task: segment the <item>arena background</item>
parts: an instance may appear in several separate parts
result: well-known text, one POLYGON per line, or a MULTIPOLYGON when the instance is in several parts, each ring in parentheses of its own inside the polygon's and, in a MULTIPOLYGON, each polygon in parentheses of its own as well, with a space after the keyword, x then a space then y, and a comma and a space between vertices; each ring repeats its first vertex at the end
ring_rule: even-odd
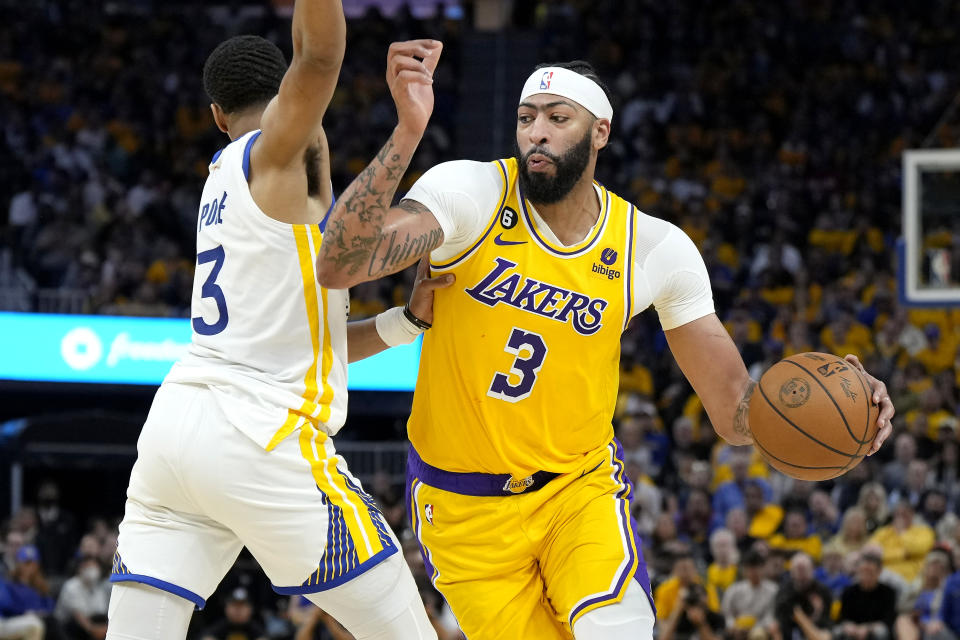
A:
MULTIPOLYGON (((365 166, 391 131, 396 117, 383 77, 387 45, 394 40, 432 36, 446 45, 435 79, 435 113, 401 190, 437 162, 456 158, 491 159, 512 155, 516 97, 535 63, 582 58, 594 64, 614 95, 613 141, 600 157, 597 179, 647 212, 680 225, 700 247, 710 272, 718 311, 755 377, 784 355, 811 350, 856 354, 888 385, 898 410, 894 435, 882 452, 839 481, 814 486, 793 482, 716 444, 708 419, 671 358, 654 312, 638 315, 624 336, 617 428, 639 489, 635 513, 645 534, 656 584, 670 578, 672 553, 689 549, 703 580, 710 582, 709 537, 744 501, 737 482, 748 476, 763 484, 765 508, 804 513, 801 535, 777 524, 765 537, 738 532, 738 546, 812 550, 826 547, 869 480, 879 480, 885 507, 868 512, 868 530, 881 532, 900 501, 917 509, 913 527, 929 528, 933 537, 918 548, 896 537, 877 539, 902 599, 935 544, 959 558, 957 456, 960 313, 948 305, 907 306, 898 283, 904 150, 960 146, 960 4, 944 0, 905 3, 883 0, 737 1, 491 0, 403 3, 398 0, 345 0, 349 39, 339 87, 325 119, 336 194, 365 166)), ((289 1, 0 1, 0 212, 0 312, 188 318, 194 259, 193 221, 209 157, 226 142, 212 122, 199 78, 204 58, 220 40, 238 33, 256 33, 277 42, 289 57, 289 1)), ((75 570, 78 549, 99 554, 107 571, 139 430, 156 386, 49 382, 10 377, 0 382, 0 512, 5 576, 11 573, 18 540, 39 545, 43 568, 55 589, 75 570)), ((403 527, 400 479, 409 391, 361 390, 351 394, 349 418, 337 444, 399 527, 403 527)), ((947 173, 934 220, 917 247, 925 277, 948 290, 956 284, 960 208, 947 173)), ((271 637, 292 637, 295 627, 246 558, 195 622, 196 637, 220 616, 224 594, 243 583, 271 637)), ((353 288, 351 319, 369 317, 407 297, 411 273, 353 288)), ((0 353, 0 369, 17 370, 44 336, 9 329, 3 344, 18 344, 18 356, 0 353)), ((75 637, 51 624, 47 637, 75 637)), ((960 632, 960 615, 947 626, 960 632)))

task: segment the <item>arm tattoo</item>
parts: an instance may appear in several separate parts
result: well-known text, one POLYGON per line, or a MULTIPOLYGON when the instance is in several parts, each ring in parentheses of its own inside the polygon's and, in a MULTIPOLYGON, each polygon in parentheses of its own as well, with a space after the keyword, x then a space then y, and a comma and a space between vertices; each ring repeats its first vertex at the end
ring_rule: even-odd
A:
POLYGON ((733 424, 734 432, 742 436, 753 439, 748 423, 749 403, 757 384, 754 380, 750 379, 746 385, 742 396, 735 412, 733 424))
MULTIPOLYGON (((396 232, 384 233, 383 228, 394 194, 412 158, 396 152, 392 135, 375 158, 353 182, 337 201, 325 232, 321 259, 333 263, 338 270, 346 269, 348 274, 354 275, 366 264, 368 277, 374 277, 394 271, 406 260, 436 248, 442 240, 442 231, 436 230, 411 238, 409 234, 401 239, 396 232)), ((397 207, 412 215, 419 215, 430 210, 413 200, 403 200, 397 207)))

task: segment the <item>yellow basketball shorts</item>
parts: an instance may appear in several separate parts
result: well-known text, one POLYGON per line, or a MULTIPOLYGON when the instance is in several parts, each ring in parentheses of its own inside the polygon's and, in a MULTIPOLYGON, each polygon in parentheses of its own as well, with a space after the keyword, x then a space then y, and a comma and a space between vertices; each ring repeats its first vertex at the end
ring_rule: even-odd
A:
POLYGON ((412 447, 408 456, 407 481, 408 512, 433 584, 446 599, 468 640, 570 639, 574 622, 587 612, 621 600, 630 580, 637 580, 652 601, 649 579, 630 509, 633 488, 625 473, 621 446, 616 440, 587 457, 579 468, 565 475, 540 472, 519 481, 507 475, 447 472, 425 463, 412 447))

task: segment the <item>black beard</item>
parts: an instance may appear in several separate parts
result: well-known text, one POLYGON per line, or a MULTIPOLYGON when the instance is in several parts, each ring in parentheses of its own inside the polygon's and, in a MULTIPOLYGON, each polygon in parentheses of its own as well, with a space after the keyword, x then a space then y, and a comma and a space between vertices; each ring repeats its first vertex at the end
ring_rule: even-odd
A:
POLYGON ((523 155, 515 142, 515 154, 518 159, 519 169, 519 180, 523 195, 534 204, 553 204, 567 196, 582 176, 590 160, 592 137, 592 131, 588 130, 582 139, 565 152, 562 156, 557 156, 539 147, 533 147, 523 155), (539 172, 531 173, 527 167, 527 160, 533 153, 539 153, 553 162, 556 169, 556 175, 552 177, 539 172))

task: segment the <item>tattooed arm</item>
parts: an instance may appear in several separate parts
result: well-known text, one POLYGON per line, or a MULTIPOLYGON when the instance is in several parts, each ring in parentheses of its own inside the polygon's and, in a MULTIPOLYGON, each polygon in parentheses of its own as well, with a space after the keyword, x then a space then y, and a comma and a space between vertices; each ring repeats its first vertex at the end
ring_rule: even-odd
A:
POLYGON ((374 159, 341 195, 330 214, 317 261, 318 278, 322 285, 332 288, 345 288, 401 270, 443 243, 443 233, 438 222, 425 206, 411 200, 402 200, 397 207, 391 207, 392 199, 424 132, 433 108, 432 76, 442 48, 438 41, 420 40, 392 44, 388 56, 387 80, 398 110, 399 122, 390 138, 374 159))
POLYGON ((744 363, 733 341, 715 314, 711 314, 665 332, 670 348, 678 364, 700 398, 717 433, 732 445, 752 444, 752 437, 748 422, 749 404, 756 382, 750 379, 744 363))

